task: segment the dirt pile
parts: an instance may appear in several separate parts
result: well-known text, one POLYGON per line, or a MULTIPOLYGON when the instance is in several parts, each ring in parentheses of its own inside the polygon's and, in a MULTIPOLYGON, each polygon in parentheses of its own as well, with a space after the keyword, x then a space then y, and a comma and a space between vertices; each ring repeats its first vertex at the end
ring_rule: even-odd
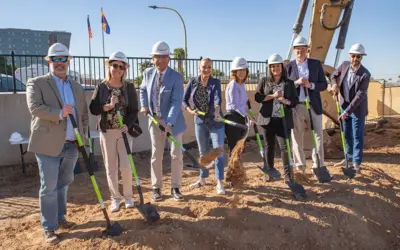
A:
POLYGON ((237 142, 237 143, 235 147, 232 151, 231 157, 229 158, 228 165, 228 169, 226 175, 226 180, 232 187, 237 188, 241 187, 243 184, 247 179, 246 173, 245 169, 243 165, 243 153, 245 149, 246 141, 247 137, 246 137, 237 142))

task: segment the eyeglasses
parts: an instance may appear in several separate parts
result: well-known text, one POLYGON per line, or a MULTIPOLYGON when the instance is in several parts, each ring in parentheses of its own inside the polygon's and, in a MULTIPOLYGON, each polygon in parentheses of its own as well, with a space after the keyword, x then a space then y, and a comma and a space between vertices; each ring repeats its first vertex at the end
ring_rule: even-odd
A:
POLYGON ((64 63, 68 61, 68 57, 51 57, 51 61, 57 63, 57 62, 61 62, 64 63))
POLYGON ((355 58, 359 59, 363 56, 354 54, 350 56, 353 58, 355 58))
POLYGON ((111 64, 112 67, 117 69, 118 68, 121 70, 125 70, 125 68, 126 70, 125 65, 113 64, 111 64))

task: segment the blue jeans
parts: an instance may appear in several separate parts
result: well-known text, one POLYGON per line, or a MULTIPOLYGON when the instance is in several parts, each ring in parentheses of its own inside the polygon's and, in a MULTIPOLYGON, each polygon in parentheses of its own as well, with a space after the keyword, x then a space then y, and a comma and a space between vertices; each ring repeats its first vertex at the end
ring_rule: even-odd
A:
POLYGON ((365 124, 365 116, 357 117, 354 113, 345 118, 343 123, 345 139, 346 151, 349 162, 353 161, 353 164, 361 164, 363 155, 364 136, 365 124))
MULTIPOLYGON (((201 156, 209 152, 210 145, 209 140, 211 136, 212 146, 213 148, 224 147, 224 141, 225 135, 224 126, 215 127, 215 124, 201 123, 203 124, 195 124, 195 132, 200 154, 201 156)), ((216 158, 215 162, 216 170, 216 180, 224 180, 224 170, 225 158, 224 153, 220 153, 222 154, 216 158)), ((200 170, 200 178, 206 178, 210 175, 208 170, 200 170)))
POLYGON ((58 222, 59 222, 65 219, 67 200, 67 194, 68 186, 74 181, 74 173, 73 171, 78 158, 78 148, 76 144, 70 143, 65 143, 62 151, 57 157, 53 157, 41 154, 36 154, 36 158, 38 163, 41 185, 39 193, 40 202, 41 220, 42 227, 46 231, 54 231, 58 229, 58 222))

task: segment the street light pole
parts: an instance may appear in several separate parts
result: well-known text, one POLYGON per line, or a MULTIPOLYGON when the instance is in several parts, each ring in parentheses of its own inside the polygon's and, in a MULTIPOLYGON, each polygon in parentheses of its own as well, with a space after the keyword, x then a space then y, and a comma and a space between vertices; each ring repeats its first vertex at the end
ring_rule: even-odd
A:
POLYGON ((172 8, 166 7, 157 6, 153 5, 155 6, 147 6, 150 8, 155 9, 165 9, 173 11, 179 16, 182 22, 184 30, 185 48, 185 66, 186 68, 185 70, 186 80, 187 78, 188 64, 187 66, 188 60, 187 44, 187 40, 186 27, 185 23, 182 17, 179 13, 179 12, 172 8))

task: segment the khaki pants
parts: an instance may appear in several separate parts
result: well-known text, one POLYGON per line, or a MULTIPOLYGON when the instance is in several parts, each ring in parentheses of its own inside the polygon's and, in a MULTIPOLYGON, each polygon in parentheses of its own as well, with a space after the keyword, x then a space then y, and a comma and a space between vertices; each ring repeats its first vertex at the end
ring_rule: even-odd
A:
MULTIPOLYGON (((293 110, 293 114, 294 128, 291 133, 293 150, 293 157, 294 163, 296 167, 302 166, 306 166, 306 161, 304 151, 304 137, 305 121, 311 122, 309 121, 309 114, 305 104, 298 104, 293 110)), ((320 162, 320 166, 324 166, 324 152, 323 145, 322 122, 322 115, 316 115, 311 106, 311 112, 313 120, 315 135, 316 139, 317 149, 319 153, 320 162)), ((313 163, 313 168, 317 168, 317 161, 315 149, 313 143, 313 151, 312 155, 313 163)))
MULTIPOLYGON (((121 131, 118 129, 110 129, 105 133, 100 132, 100 144, 106 170, 109 189, 111 195, 111 199, 117 201, 121 200, 121 195, 119 191, 118 184, 118 166, 119 164, 122 179, 123 187, 123 193, 125 199, 132 199, 132 173, 129 162, 124 142, 121 131)), ((131 148, 132 146, 132 137, 127 133, 128 140, 131 148)))
MULTIPOLYGON (((161 131, 156 124, 152 123, 149 130, 150 134, 152 147, 151 166, 151 172, 152 188, 162 188, 162 181, 163 175, 162 166, 164 150, 165 146, 165 142, 167 138, 161 135, 161 131)), ((168 139, 171 144, 171 188, 180 188, 181 184, 182 173, 183 167, 183 157, 181 148, 177 147, 168 139)), ((173 135, 177 140, 178 142, 182 143, 183 133, 177 135, 173 135)))

